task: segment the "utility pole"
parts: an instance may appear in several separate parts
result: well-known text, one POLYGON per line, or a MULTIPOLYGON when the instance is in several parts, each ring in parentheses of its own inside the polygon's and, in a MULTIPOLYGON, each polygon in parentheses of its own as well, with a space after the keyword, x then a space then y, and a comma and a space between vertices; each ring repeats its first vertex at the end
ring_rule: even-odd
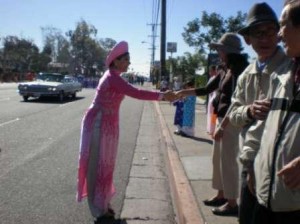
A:
POLYGON ((150 25, 152 29, 152 35, 149 35, 150 38, 151 36, 151 56, 150 71, 150 78, 152 82, 153 78, 153 74, 151 74, 151 70, 153 69, 155 60, 155 52, 156 48, 155 43, 155 37, 156 39, 157 35, 155 35, 155 30, 157 29, 155 29, 158 24, 155 24, 151 23, 153 24, 148 24, 146 25, 150 25))
POLYGON ((160 61, 161 59, 160 66, 160 76, 158 81, 160 82, 162 77, 166 77, 166 63, 165 59, 166 57, 166 0, 162 0, 161 3, 162 4, 161 7, 162 10, 161 15, 161 39, 160 56, 160 61))

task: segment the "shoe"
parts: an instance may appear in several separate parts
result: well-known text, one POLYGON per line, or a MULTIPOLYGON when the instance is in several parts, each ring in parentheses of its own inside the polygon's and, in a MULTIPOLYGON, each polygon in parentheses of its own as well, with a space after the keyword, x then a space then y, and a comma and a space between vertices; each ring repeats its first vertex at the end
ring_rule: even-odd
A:
POLYGON ((178 130, 177 130, 173 132, 175 133, 173 134, 180 135, 181 135, 181 132, 178 130))
POLYGON ((94 221, 94 224, 105 223, 107 223, 107 219, 108 220, 114 219, 115 213, 115 212, 110 206, 110 204, 107 211, 107 212, 101 216, 97 217, 94 221))
POLYGON ((203 203, 207 206, 213 206, 218 207, 223 205, 228 201, 224 198, 216 198, 212 199, 209 200, 209 199, 203 201, 203 203))
POLYGON ((107 213, 105 215, 110 217, 114 217, 115 215, 115 211, 111 208, 109 206, 107 213))
POLYGON ((213 208, 212 210, 213 214, 221 216, 237 216, 238 214, 238 207, 237 205, 233 207, 232 207, 228 205, 220 207, 216 208, 213 208))
POLYGON ((93 223, 96 224, 110 223, 114 223, 113 220, 114 222, 115 218, 111 216, 109 216, 103 215, 103 216, 96 218, 93 223))

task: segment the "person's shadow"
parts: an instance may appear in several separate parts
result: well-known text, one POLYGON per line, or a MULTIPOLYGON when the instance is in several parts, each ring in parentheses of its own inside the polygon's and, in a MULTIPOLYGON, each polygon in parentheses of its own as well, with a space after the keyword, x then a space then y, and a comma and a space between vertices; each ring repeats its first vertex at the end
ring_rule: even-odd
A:
POLYGON ((94 224, 127 224, 127 221, 124 219, 118 219, 120 218, 116 219, 115 217, 100 217, 102 218, 98 218, 97 221, 94 222, 94 224))
POLYGON ((209 139, 198 137, 194 136, 190 136, 184 133, 185 132, 178 131, 180 132, 176 131, 175 130, 174 134, 179 135, 185 138, 189 138, 195 140, 195 141, 199 141, 207 143, 212 145, 213 143, 213 141, 209 139))
POLYGON ((204 142, 212 145, 213 143, 213 141, 209 139, 199 137, 193 136, 195 137, 189 137, 189 138, 200 142, 204 142))

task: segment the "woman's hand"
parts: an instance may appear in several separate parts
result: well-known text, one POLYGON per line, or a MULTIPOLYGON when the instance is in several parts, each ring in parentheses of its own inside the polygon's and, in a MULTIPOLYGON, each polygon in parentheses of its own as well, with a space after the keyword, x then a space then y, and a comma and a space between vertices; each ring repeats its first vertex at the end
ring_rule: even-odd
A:
POLYGON ((188 96, 195 96, 196 94, 195 89, 193 88, 191 89, 186 89, 180 90, 176 92, 175 93, 175 94, 177 98, 177 99, 182 98, 184 98, 188 96))
POLYGON ((177 99, 179 98, 175 95, 175 93, 169 90, 169 91, 164 92, 163 95, 163 100, 170 101, 171 102, 176 100, 177 99))
POLYGON ((175 94, 178 100, 179 99, 186 97, 185 96, 184 90, 178 90, 180 91, 176 91, 175 94))

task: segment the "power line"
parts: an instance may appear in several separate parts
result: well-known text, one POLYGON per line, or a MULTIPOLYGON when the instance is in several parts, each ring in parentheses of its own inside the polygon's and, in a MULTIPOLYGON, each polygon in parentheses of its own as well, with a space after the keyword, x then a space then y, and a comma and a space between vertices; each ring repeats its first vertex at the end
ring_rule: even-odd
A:
POLYGON ((150 24, 146 24, 152 27, 151 28, 151 35, 149 35, 147 36, 151 38, 151 43, 150 41, 151 46, 150 51, 151 49, 151 64, 150 69, 152 69, 154 65, 155 58, 156 42, 157 33, 158 19, 160 8, 160 0, 153 0, 152 3, 152 16, 151 20, 152 22, 150 24))

